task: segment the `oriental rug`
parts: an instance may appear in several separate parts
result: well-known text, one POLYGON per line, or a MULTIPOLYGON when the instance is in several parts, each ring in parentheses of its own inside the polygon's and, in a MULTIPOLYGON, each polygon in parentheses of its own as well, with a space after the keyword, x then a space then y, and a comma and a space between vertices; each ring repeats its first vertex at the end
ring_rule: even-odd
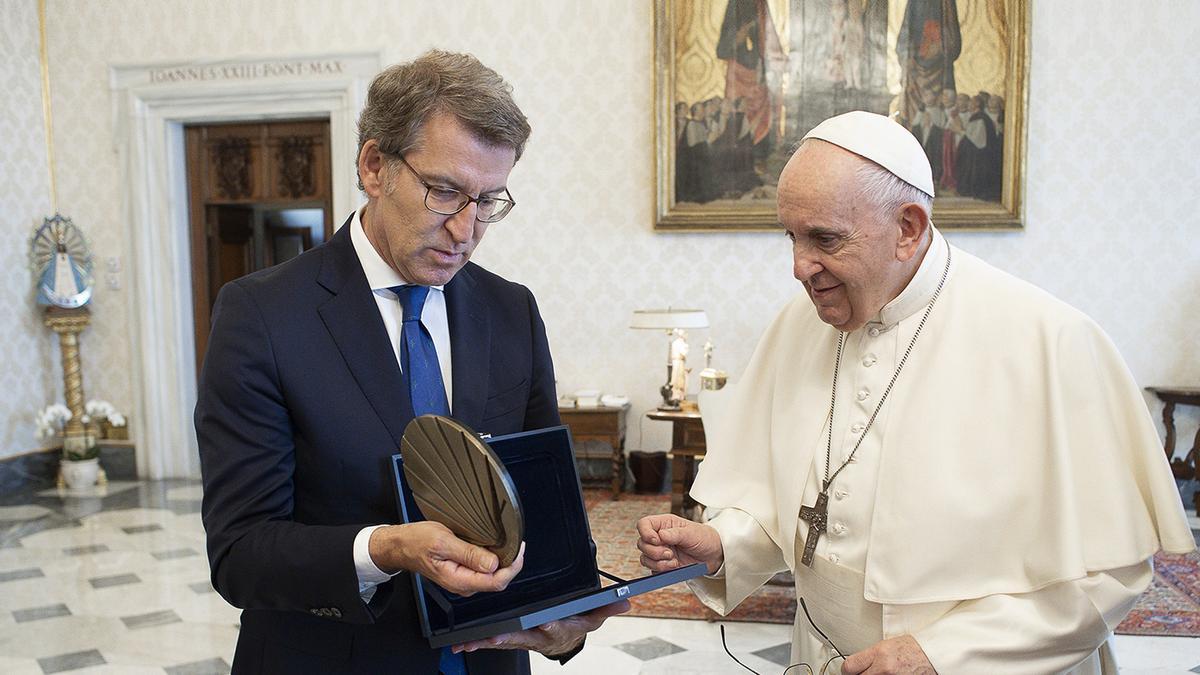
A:
MULTIPOLYGON (((1121 634, 1134 635, 1200 637, 1200 554, 1194 552, 1184 555, 1157 554, 1155 558, 1155 579, 1117 630, 1121 634)), ((670 511, 669 497, 665 495, 622 495, 619 501, 610 501, 605 490, 585 490, 592 536, 598 547, 598 562, 601 569, 622 578, 635 578, 647 574, 638 562, 635 523, 642 516, 670 511)), ((699 602, 683 583, 633 598, 630 615, 663 618, 716 620, 721 618, 699 602)), ((796 610, 794 587, 788 585, 767 585, 760 589, 723 620, 791 624, 796 610)))

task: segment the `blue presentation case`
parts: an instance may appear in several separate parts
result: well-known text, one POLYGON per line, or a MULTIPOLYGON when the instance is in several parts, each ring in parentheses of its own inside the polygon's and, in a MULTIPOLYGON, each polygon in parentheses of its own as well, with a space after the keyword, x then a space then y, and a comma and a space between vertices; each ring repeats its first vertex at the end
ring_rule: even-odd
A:
MULTIPOLYGON (((571 437, 567 426, 561 426, 484 439, 504 465, 513 480, 524 521, 526 549, 523 570, 502 593, 480 593, 465 597, 450 593, 417 574, 411 574, 423 632, 431 647, 439 648, 535 627, 699 576, 706 572, 703 563, 625 581, 598 569, 596 555, 573 454, 571 437), (613 582, 602 587, 601 576, 613 582)), ((402 455, 394 454, 392 461, 399 510, 404 523, 424 520, 405 484, 402 455)))

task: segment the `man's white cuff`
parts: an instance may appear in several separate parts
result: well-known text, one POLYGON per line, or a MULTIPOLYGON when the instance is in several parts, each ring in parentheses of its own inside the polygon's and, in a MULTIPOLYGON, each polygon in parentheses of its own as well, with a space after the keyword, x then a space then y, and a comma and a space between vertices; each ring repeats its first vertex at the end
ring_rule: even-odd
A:
POLYGON ((372 532, 385 525, 377 525, 364 528, 356 535, 353 545, 353 554, 360 594, 364 594, 370 591, 373 596, 374 587, 381 583, 388 581, 394 575, 386 573, 380 570, 370 557, 369 548, 369 542, 372 532))

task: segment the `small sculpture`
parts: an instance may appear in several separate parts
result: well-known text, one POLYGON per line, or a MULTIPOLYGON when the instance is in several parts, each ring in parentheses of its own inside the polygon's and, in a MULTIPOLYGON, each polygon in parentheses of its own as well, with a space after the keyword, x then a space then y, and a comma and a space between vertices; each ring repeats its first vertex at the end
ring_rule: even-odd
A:
POLYGON ((712 368, 712 361, 713 345, 710 337, 706 342, 704 346, 705 358, 705 367, 700 374, 701 389, 706 390, 718 390, 724 387, 728 379, 725 371, 712 368))
POLYGON ((671 404, 677 405, 686 398, 688 373, 691 371, 685 366, 689 349, 686 330, 674 328, 673 333, 676 337, 671 344, 670 358, 671 368, 670 380, 671 394, 671 404))

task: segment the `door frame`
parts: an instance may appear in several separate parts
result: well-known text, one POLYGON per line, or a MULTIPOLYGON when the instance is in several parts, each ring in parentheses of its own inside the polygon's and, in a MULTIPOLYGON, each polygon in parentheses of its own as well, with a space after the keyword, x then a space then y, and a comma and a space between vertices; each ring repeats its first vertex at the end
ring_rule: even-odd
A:
MULTIPOLYGON (((225 199, 204 189, 212 176, 208 166, 213 160, 204 133, 221 129, 228 124, 185 125, 184 130, 188 188, 195 357, 196 369, 200 372, 207 343, 212 308, 221 284, 213 246, 219 237, 212 229, 212 208, 245 206, 251 210, 255 229, 260 226, 264 210, 270 208, 320 208, 324 213, 321 238, 323 242, 333 236, 336 225, 345 219, 335 217, 332 200, 331 138, 328 117, 307 117, 303 119, 277 121, 255 120, 250 123, 234 122, 234 126, 253 128, 261 153, 256 161, 247 164, 254 175, 254 191, 244 199, 225 199), (313 150, 313 175, 315 192, 303 198, 293 198, 265 185, 272 166, 278 171, 280 163, 270 157, 270 140, 266 130, 274 124, 285 125, 298 132, 309 133, 309 125, 323 125, 320 147, 313 150)), ((265 255, 247 265, 247 273, 276 264, 265 255)), ((284 131, 276 126, 274 131, 284 131)), ((311 248, 311 242, 305 248, 311 248)))
POLYGON ((133 292, 126 295, 130 327, 135 415, 131 419, 139 478, 199 477, 199 458, 192 417, 197 395, 188 202, 183 126, 189 124, 322 116, 329 118, 334 223, 360 203, 355 174, 356 118, 365 101, 367 86, 380 69, 380 53, 358 53, 214 62, 120 65, 110 67, 114 136, 121 174, 124 252, 133 281, 133 292), (247 80, 198 78, 184 82, 163 80, 153 74, 164 72, 237 72, 304 73, 247 80), (282 67, 296 62, 337 64, 320 70, 282 67))

